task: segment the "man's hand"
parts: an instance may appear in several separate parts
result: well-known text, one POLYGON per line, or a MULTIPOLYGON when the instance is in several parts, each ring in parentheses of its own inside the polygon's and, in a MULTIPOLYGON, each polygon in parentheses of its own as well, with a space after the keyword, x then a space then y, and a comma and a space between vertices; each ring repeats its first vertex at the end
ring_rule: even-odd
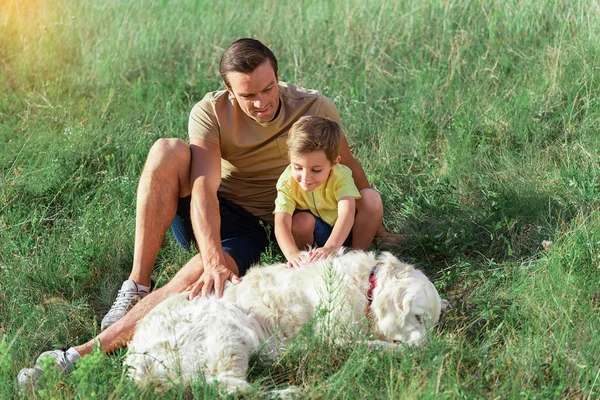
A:
POLYGON ((309 252, 309 262, 311 262, 316 261, 322 259, 326 259, 336 255, 339 250, 339 248, 333 247, 321 247, 309 252))
POLYGON ((224 265, 217 265, 205 269, 203 273, 197 281, 186 288, 186 291, 190 291, 188 298, 190 300, 194 299, 200 292, 202 297, 206 297, 211 293, 214 287, 217 297, 222 297, 225 281, 230 280, 233 284, 237 284, 241 282, 240 278, 236 275, 224 265))
POLYGON ((286 266, 286 268, 300 268, 303 266, 304 262, 300 254, 296 254, 295 256, 291 256, 288 260, 288 262, 286 266))

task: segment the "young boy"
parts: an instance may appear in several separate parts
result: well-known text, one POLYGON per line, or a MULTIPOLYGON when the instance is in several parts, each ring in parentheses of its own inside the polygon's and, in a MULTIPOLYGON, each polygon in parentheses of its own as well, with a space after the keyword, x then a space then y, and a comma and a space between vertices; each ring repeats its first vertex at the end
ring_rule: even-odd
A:
POLYGON ((290 164, 278 179, 274 214, 276 239, 288 262, 288 267, 300 267, 302 263, 299 250, 315 245, 319 247, 310 253, 310 261, 328 257, 337 252, 342 245, 349 247, 351 243, 351 231, 354 223, 355 211, 355 200, 362 198, 354 183, 351 170, 346 166, 339 164, 341 158, 339 154, 341 132, 338 124, 328 118, 311 116, 304 116, 294 123, 289 132, 287 142, 290 164))

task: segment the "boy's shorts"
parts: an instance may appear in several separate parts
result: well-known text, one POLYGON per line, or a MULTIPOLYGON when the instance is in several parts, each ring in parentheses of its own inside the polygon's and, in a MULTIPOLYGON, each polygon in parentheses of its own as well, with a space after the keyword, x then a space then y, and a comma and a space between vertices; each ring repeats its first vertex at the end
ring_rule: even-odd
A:
MULTIPOLYGON (((243 276, 251 265, 259 261, 261 252, 269 245, 269 236, 265 228, 267 224, 240 206, 218 195, 221 220, 221 238, 223 251, 231 256, 236 263, 239 271, 239 276, 243 276)), ((190 209, 191 196, 179 199, 177 213, 171 225, 172 230, 178 243, 189 252, 191 244, 196 244, 191 222, 190 209)))
MULTIPOLYGON (((312 215, 315 219, 315 227, 313 232, 314 240, 315 245, 319 247, 323 247, 329 238, 334 228, 319 217, 313 214, 308 210, 295 210, 294 214, 302 212, 308 213, 312 215)), ((352 233, 351 231, 343 244, 344 247, 351 247, 352 243, 352 233)))

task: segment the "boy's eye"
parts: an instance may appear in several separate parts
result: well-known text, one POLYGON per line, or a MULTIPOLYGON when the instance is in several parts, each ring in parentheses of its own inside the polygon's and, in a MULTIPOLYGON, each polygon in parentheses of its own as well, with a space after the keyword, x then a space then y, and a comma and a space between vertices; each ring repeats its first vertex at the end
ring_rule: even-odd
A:
POLYGON ((319 173, 323 170, 317 170, 313 169, 312 171, 315 173, 319 173))

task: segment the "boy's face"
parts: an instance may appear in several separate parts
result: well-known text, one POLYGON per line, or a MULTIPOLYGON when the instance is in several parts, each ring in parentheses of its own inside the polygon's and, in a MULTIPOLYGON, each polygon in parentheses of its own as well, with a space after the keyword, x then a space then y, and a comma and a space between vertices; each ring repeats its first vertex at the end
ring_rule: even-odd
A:
POLYGON ((324 151, 319 150, 311 152, 298 154, 290 154, 290 160, 292 168, 292 174, 293 178, 300 186, 304 191, 311 192, 317 188, 325 182, 329 176, 331 169, 338 164, 341 158, 338 156, 333 164, 328 160, 324 151))

